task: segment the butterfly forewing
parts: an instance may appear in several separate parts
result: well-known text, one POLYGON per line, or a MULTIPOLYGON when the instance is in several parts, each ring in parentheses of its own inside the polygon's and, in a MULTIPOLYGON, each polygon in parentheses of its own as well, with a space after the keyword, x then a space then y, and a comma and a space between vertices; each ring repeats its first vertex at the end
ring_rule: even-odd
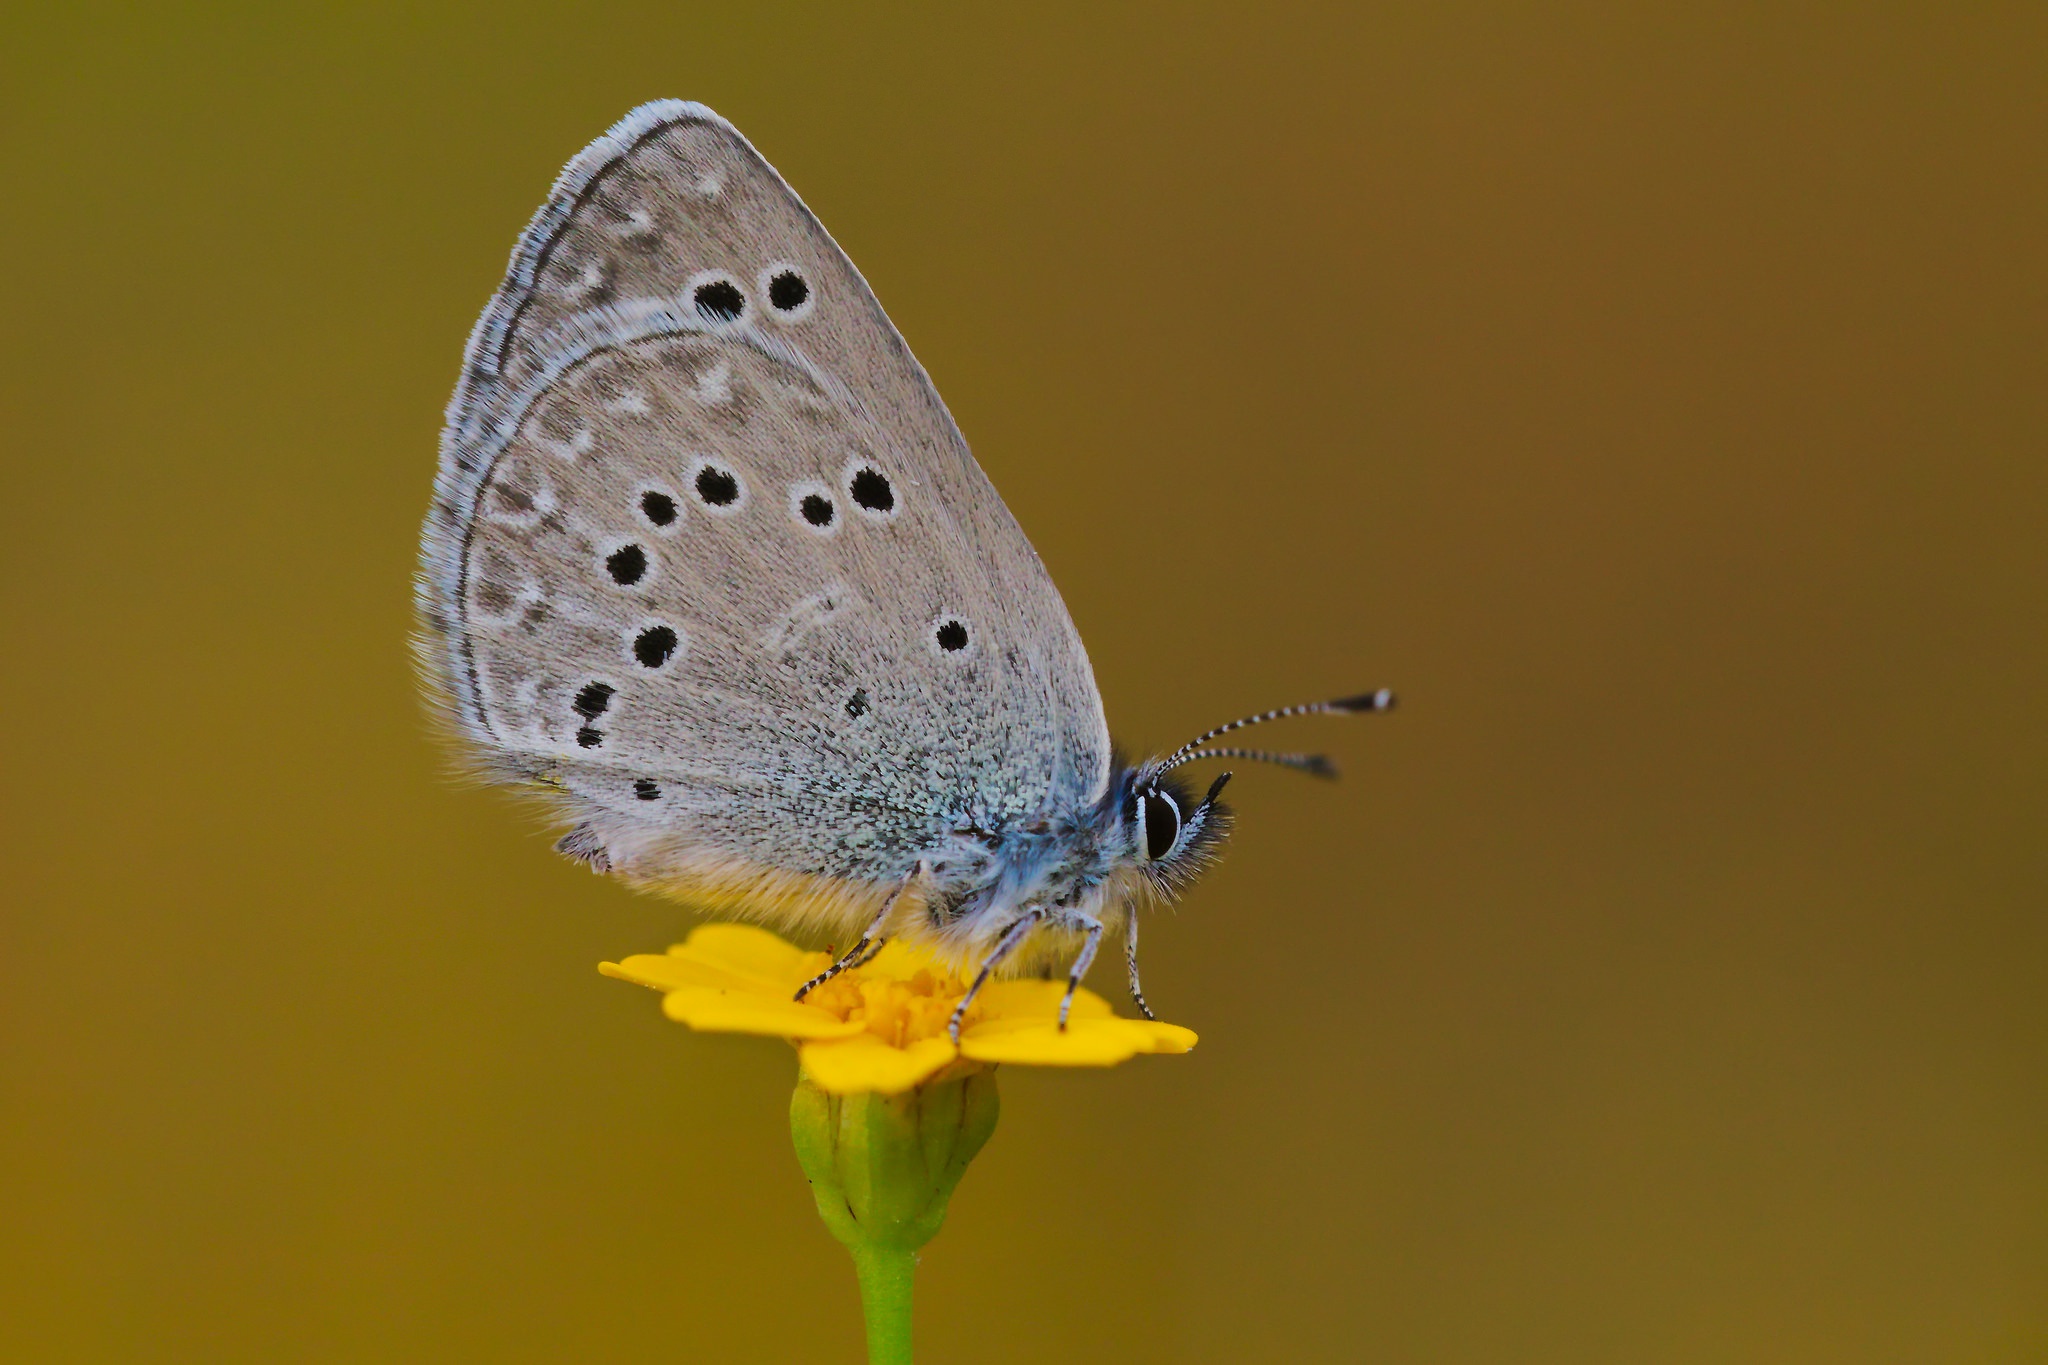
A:
POLYGON ((939 833, 964 821, 1003 823, 1104 787, 1109 743, 1083 647, 1048 576, 859 274, 776 174, 733 129, 699 106, 668 103, 639 110, 574 161, 516 251, 506 284, 478 324, 450 416, 421 586, 430 660, 463 726, 503 771, 554 785, 621 869, 659 881, 702 861, 864 881, 900 877, 939 833))

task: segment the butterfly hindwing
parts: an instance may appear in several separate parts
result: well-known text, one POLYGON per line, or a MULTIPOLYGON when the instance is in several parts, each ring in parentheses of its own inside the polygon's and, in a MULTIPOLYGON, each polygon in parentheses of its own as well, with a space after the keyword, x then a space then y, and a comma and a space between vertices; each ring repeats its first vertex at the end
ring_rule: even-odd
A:
POLYGON ((881 881, 902 875, 937 835, 961 822, 1026 818, 1056 794, 1087 795, 1107 781, 1108 743, 1099 700, 1080 641, 1049 578, 861 277, 779 177, 733 129, 701 106, 667 103, 639 109, 572 163, 516 251, 506 283, 477 326, 449 418, 422 583, 427 655, 462 725, 502 772, 552 785, 582 822, 582 851, 652 881, 708 866, 751 866, 795 876, 881 881))

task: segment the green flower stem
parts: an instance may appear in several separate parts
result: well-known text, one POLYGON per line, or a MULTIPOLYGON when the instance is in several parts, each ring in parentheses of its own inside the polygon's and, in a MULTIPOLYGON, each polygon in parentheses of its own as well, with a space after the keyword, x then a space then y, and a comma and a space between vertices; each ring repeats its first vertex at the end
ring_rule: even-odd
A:
POLYGON ((992 1071, 976 1069, 934 1080, 902 1094, 830 1095, 801 1075, 791 1103, 792 1138, 823 1222, 854 1256, 866 1316, 871 1365, 911 1365, 913 1280, 918 1252, 941 1228, 951 1194, 994 1128, 1000 1110, 992 1071))
POLYGON ((918 1252, 907 1248, 877 1243, 848 1244, 856 1266, 864 1311, 870 1365, 913 1365, 913 1282, 918 1252))

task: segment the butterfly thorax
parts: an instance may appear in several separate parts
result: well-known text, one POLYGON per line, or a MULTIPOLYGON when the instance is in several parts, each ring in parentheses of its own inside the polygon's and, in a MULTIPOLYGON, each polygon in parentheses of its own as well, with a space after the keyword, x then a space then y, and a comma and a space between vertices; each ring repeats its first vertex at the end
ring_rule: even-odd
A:
MULTIPOLYGON (((920 922, 904 926, 907 931, 959 950, 983 946, 1031 909, 1043 909, 1049 932, 1095 920, 1115 928, 1139 901, 1170 899, 1209 859, 1224 830, 1226 816, 1221 807, 1196 805, 1185 789, 1152 773, 1151 765, 1116 765, 1116 777, 1099 797, 1070 799, 1028 818, 1006 822, 964 820, 925 862, 928 883, 920 922), (1172 806, 1173 831, 1155 845, 1148 843, 1145 789, 1153 786, 1172 806), (1180 811, 1200 812, 1182 827, 1180 811)), ((1156 805, 1150 814, 1155 836, 1164 813, 1156 805)))

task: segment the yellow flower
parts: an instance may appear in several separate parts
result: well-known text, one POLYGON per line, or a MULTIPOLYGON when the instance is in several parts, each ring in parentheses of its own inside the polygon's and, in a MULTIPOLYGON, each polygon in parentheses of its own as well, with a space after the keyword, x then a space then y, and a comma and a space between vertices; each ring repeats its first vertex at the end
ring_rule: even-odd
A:
POLYGON ((1077 994, 1067 1030, 1058 1029, 1057 1012, 1065 981, 1005 980, 987 983, 966 1016, 957 1050, 947 1035, 947 1021, 968 986, 929 953, 893 940, 865 965, 844 971, 796 1002, 794 992, 833 961, 828 954, 801 950, 765 930, 739 923, 701 925, 665 954, 638 955, 599 967, 604 974, 660 990, 666 1015, 697 1030, 781 1036, 798 1044, 803 1071, 818 1087, 833 1094, 899 1093, 921 1085, 951 1067, 960 1072, 998 1063, 1079 1066, 1112 1066, 1140 1053, 1183 1053, 1197 1042, 1194 1032, 1176 1025, 1118 1017, 1101 997, 1084 989, 1077 994))

